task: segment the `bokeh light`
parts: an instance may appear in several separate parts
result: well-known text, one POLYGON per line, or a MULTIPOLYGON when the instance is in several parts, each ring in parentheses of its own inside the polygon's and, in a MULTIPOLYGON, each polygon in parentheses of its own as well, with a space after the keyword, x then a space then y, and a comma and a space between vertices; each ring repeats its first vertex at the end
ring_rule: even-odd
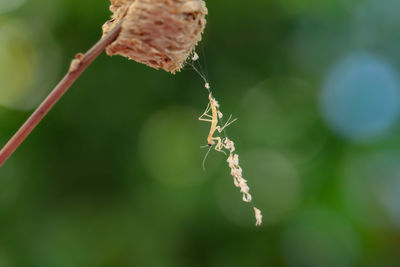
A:
MULTIPOLYGON (((243 176, 248 182, 254 203, 263 212, 263 225, 275 224, 281 221, 299 204, 301 196, 301 183, 296 169, 292 163, 284 156, 278 152, 266 150, 254 150, 244 153, 239 153, 241 165, 243 169, 243 176)), ((238 189, 234 187, 232 179, 229 175, 227 167, 226 175, 221 174, 217 193, 221 210, 226 217, 231 221, 241 225, 253 226, 253 221, 249 219, 249 215, 253 212, 251 206, 247 203, 240 203, 242 195, 238 189)))
POLYGON ((312 207, 303 210, 291 219, 285 228, 282 241, 283 253, 288 266, 321 267, 341 267, 352 266, 357 259, 361 250, 359 237, 353 226, 344 218, 338 214, 326 208, 318 207, 312 207))
POLYGON ((360 26, 364 25, 369 27, 372 34, 379 34, 379 28, 386 27, 389 29, 393 29, 397 26, 400 26, 400 19, 397 15, 397 12, 400 8, 400 2, 396 0, 367 0, 361 2, 356 5, 357 9, 356 16, 360 26))
POLYGON ((300 79, 292 77, 281 77, 283 78, 269 79, 264 81, 249 90, 243 98, 241 104, 237 126, 241 132, 241 136, 246 137, 247 141, 254 147, 265 146, 276 149, 284 153, 297 163, 303 163, 308 161, 314 157, 322 148, 326 140, 326 136, 317 131, 320 127, 317 110, 317 104, 314 96, 315 88, 306 82, 300 79))
POLYGON ((0 14, 12 11, 16 9, 26 2, 26 0, 14 0, 10 1, 6 0, 0 0, 0 14))
MULTIPOLYGON (((173 107, 159 112, 148 119, 141 132, 139 151, 143 162, 148 172, 153 177, 166 184, 174 186, 185 186, 198 184, 205 181, 206 172, 203 172, 201 164, 203 154, 200 148, 199 140, 205 140, 206 136, 201 139, 199 124, 193 118, 199 117, 193 110, 181 107, 173 107)), ((207 164, 207 166, 212 166, 212 164, 207 164)))
POLYGON ((342 60, 334 66, 328 75, 322 89, 320 99, 320 105, 324 118, 333 131, 352 141, 360 142, 372 140, 385 134, 393 125, 398 119, 400 104, 400 90, 397 76, 392 67, 383 60, 371 54, 358 52, 354 53, 342 60))
POLYGON ((0 80, 1 84, 0 89, 0 104, 9 107, 17 107, 26 96, 33 83, 36 64, 38 57, 37 53, 30 39, 25 26, 22 22, 15 21, 13 22, 9 22, 0 26, 0 80))
POLYGON ((344 173, 342 183, 344 201, 352 216, 368 227, 391 227, 395 226, 400 227, 400 209, 398 204, 400 201, 400 153, 391 150, 385 151, 372 152, 365 155, 358 155, 356 152, 348 153, 343 169, 344 173))
MULTIPOLYGON (((54 216, 45 219, 44 225, 37 224, 36 221, 31 222, 36 228, 35 234, 26 237, 26 243, 30 243, 33 247, 27 256, 35 266, 52 266, 57 265, 61 262, 66 266, 86 266, 95 263, 106 263, 111 266, 118 266, 123 265, 134 266, 143 264, 149 256, 149 247, 146 241, 146 236, 152 240, 157 239, 161 242, 166 238, 161 234, 154 237, 152 232, 140 231, 142 222, 136 217, 128 215, 120 211, 125 203, 109 203, 100 210, 94 210, 89 206, 78 205, 73 200, 64 204, 54 216), (123 242, 118 242, 117 236, 122 233, 125 237, 123 242), (132 245, 141 243, 135 251, 132 250, 132 245), (130 230, 124 232, 128 225, 130 230)), ((155 264, 160 259, 147 259, 147 261, 155 264)), ((155 252, 159 250, 155 244, 153 248, 155 252)))
POLYGON ((28 110, 37 106, 56 83, 59 67, 59 50, 48 33, 46 29, 37 28, 21 20, 9 20, 3 23, 0 22, 0 104, 8 108, 23 110, 28 110), (40 38, 36 40, 35 35, 40 38))

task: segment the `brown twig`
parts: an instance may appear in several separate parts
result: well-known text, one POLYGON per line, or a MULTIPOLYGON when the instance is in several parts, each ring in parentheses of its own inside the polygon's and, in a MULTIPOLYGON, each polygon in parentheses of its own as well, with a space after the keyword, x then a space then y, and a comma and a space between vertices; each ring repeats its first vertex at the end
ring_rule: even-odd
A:
POLYGON ((72 62, 69 71, 59 83, 41 104, 1 150, 0 153, 0 168, 5 162, 34 129, 50 110, 86 69, 104 50, 108 46, 117 38, 121 30, 122 20, 116 27, 100 40, 85 54, 78 54, 72 62))

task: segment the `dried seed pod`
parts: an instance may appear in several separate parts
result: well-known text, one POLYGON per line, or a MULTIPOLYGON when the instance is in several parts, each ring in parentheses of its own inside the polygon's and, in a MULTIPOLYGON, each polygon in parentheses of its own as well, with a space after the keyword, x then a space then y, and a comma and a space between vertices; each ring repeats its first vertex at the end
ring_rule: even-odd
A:
POLYGON ((186 60, 191 54, 197 44, 201 39, 201 35, 204 29, 206 23, 205 16, 208 12, 203 0, 111 0, 111 4, 110 9, 113 13, 112 19, 103 25, 103 35, 105 35, 123 19, 122 28, 121 32, 116 40, 105 49, 109 56, 117 54, 124 56, 157 69, 161 68, 172 73, 179 71, 186 60))

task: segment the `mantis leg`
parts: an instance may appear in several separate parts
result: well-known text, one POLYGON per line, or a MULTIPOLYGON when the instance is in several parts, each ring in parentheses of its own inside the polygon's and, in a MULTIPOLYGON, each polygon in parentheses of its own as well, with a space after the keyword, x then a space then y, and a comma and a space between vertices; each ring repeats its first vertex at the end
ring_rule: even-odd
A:
POLYGON ((213 122, 212 118, 213 120, 213 117, 211 115, 207 114, 210 110, 210 104, 209 104, 205 112, 198 118, 200 121, 213 122))
POLYGON ((199 120, 203 120, 201 119, 205 116, 211 118, 213 117, 209 114, 207 113, 210 112, 211 108, 211 106, 209 102, 207 106, 207 107, 203 114, 199 117, 199 120))
POLYGON ((216 151, 224 153, 226 156, 226 153, 222 150, 223 146, 223 143, 221 138, 219 137, 213 137, 212 140, 215 140, 217 144, 215 145, 215 149, 216 151))
POLYGON ((212 122, 214 121, 210 119, 205 119, 201 117, 199 117, 200 122, 201 121, 212 122))
POLYGON ((223 127, 221 127, 217 126, 216 129, 217 131, 221 133, 224 129, 233 123, 237 120, 236 118, 231 121, 230 122, 232 115, 230 115, 230 118, 229 116, 228 120, 223 127))

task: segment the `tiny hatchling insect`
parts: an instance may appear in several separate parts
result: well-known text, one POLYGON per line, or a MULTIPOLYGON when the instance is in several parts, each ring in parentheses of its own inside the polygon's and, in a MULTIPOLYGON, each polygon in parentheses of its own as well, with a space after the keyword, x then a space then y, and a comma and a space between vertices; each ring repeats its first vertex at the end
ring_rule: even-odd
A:
POLYGON ((199 118, 199 120, 209 122, 211 123, 210 130, 207 139, 208 146, 213 147, 215 144, 215 150, 219 152, 224 152, 222 149, 224 145, 222 139, 218 136, 214 136, 215 132, 217 131, 220 133, 227 127, 231 124, 237 120, 235 119, 231 120, 231 115, 228 120, 222 127, 217 125, 222 118, 222 114, 219 110, 219 105, 217 101, 213 97, 211 93, 209 95, 209 102, 206 109, 203 114, 199 118), (211 114, 209 114, 210 112, 211 110, 211 114))

